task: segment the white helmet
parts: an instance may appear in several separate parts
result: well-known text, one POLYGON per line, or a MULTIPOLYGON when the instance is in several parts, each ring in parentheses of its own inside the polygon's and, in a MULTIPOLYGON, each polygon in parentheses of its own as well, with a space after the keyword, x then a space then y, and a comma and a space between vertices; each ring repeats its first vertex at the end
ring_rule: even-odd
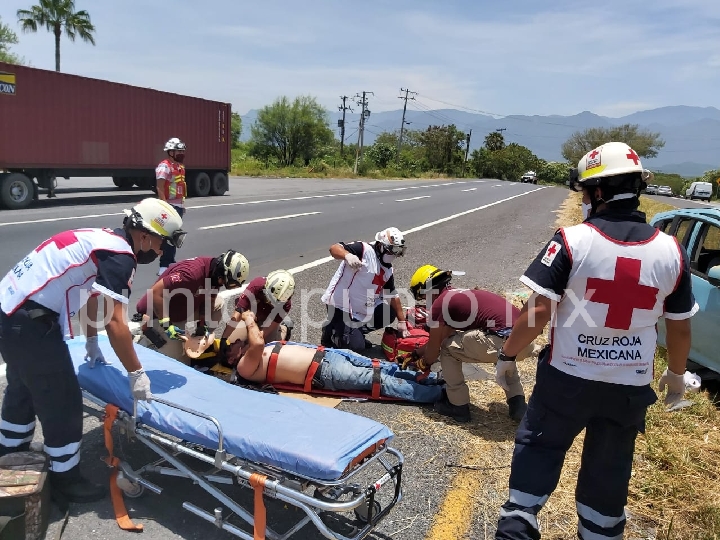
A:
POLYGON ((398 256, 404 256, 406 248, 404 237, 398 229, 394 227, 390 227, 376 233, 375 240, 381 244, 383 249, 388 253, 398 256))
POLYGON ((226 287, 228 283, 242 285, 247 279, 249 272, 249 263, 245 256, 233 250, 229 250, 220 256, 222 267, 219 275, 225 279, 226 287))
POLYGON ((182 151, 182 152, 186 151, 186 147, 185 143, 178 138, 175 137, 170 139, 165 143, 164 150, 165 152, 172 150, 182 151))
POLYGON ((264 289, 270 301, 274 300, 280 303, 284 303, 291 298, 294 292, 295 284, 293 276, 286 270, 281 269, 270 272, 267 276, 264 289))
POLYGON ((638 177, 644 181, 649 177, 647 169, 643 169, 639 156, 629 145, 621 142, 609 142, 594 149, 583 156, 579 162, 576 174, 571 174, 570 188, 578 191, 587 186, 597 186, 609 177, 635 173, 639 173, 638 177))
POLYGON ((182 219, 178 212, 168 203, 159 199, 153 198, 146 198, 129 210, 124 210, 126 217, 123 223, 128 227, 138 229, 142 229, 148 232, 165 238, 169 243, 177 248, 182 247, 186 234, 181 228, 182 224, 182 219))

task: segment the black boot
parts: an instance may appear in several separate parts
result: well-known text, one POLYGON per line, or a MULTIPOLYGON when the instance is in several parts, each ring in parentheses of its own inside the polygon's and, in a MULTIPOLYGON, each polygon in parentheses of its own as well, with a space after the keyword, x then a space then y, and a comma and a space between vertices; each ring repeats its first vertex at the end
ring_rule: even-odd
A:
POLYGON ((103 486, 98 485, 93 483, 81 475, 77 466, 69 471, 61 473, 50 472, 51 491, 53 498, 61 507, 63 503, 91 503, 103 499, 107 493, 107 489, 103 486))
POLYGON ((519 395, 511 398, 506 401, 509 407, 509 414, 510 418, 517 422, 520 422, 525 414, 527 407, 524 395, 519 395))
POLYGON ((12 447, 0 446, 0 457, 14 453, 19 452, 24 452, 30 450, 30 443, 23 443, 16 447, 12 447))
POLYGON ((471 420, 469 404, 461 405, 454 405, 451 403, 443 392, 444 397, 438 401, 434 403, 434 411, 442 415, 450 417, 456 421, 462 423, 466 423, 471 420))

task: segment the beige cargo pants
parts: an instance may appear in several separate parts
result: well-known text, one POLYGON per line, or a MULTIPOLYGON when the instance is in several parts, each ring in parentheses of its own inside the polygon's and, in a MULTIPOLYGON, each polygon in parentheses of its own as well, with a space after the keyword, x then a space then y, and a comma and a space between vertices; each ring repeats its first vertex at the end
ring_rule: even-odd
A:
MULTIPOLYGON (((467 331, 459 331, 444 340, 441 346, 439 357, 442 369, 442 376, 446 383, 446 390, 449 402, 457 406, 469 404, 470 400, 469 390, 462 369, 462 363, 478 363, 497 364, 497 354, 503 344, 503 339, 491 334, 487 334, 480 330, 469 330, 467 331)), ((517 370, 507 376, 507 382, 510 390, 505 392, 507 399, 520 395, 525 395, 517 370)), ((531 343, 516 356, 518 361, 528 358, 532 353, 535 346, 531 343)))

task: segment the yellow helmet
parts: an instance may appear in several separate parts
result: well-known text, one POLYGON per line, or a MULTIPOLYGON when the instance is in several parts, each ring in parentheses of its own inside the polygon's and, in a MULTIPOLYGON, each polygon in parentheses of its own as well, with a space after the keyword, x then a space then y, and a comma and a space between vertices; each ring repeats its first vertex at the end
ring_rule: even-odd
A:
POLYGON ((420 301, 430 290, 441 290, 450 283, 452 276, 452 271, 441 270, 434 266, 430 265, 424 265, 417 269, 410 280, 410 289, 415 299, 420 301))

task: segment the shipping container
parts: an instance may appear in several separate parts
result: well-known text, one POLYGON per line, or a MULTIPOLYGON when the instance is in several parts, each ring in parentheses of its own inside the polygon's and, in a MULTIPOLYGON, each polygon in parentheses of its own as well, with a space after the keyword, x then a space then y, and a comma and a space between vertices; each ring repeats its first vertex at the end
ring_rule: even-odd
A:
POLYGON ((56 178, 83 177, 112 177, 116 186, 124 190, 135 185, 144 189, 154 189, 156 165, 168 155, 162 150, 168 138, 177 137, 188 145, 185 163, 189 196, 223 195, 228 189, 231 142, 230 126, 231 114, 230 104, 68 74, 8 64, 0 62, 0 206, 15 209, 27 207, 38 194, 38 187, 52 189, 56 178))

